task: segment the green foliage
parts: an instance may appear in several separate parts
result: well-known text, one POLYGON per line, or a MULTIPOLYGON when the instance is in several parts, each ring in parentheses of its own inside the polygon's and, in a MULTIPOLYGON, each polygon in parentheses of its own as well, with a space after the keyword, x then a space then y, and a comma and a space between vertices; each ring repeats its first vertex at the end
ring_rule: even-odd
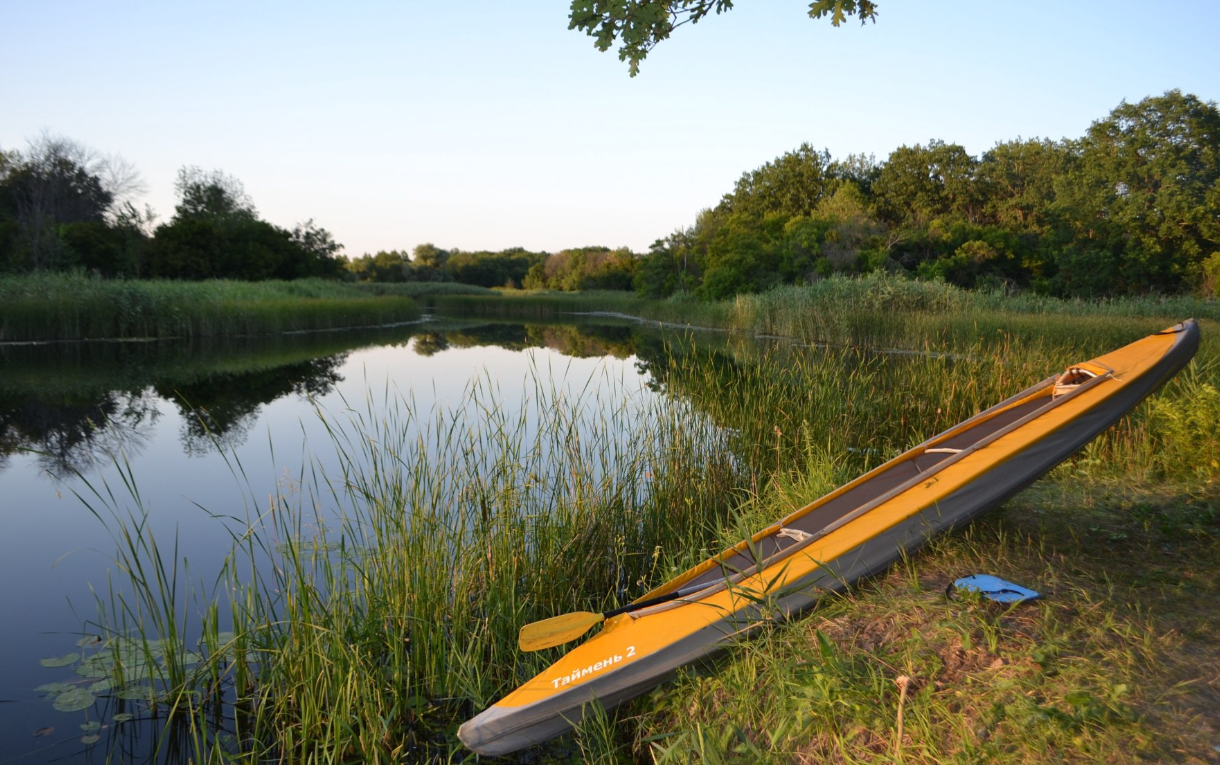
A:
POLYGON ((239 179, 217 170, 205 171, 196 166, 180 168, 174 187, 180 200, 176 208, 176 217, 180 219, 199 218, 226 218, 235 216, 253 219, 258 217, 253 204, 239 179))
POLYGON ((1132 293, 1152 289, 1176 293, 1202 284, 1200 264, 1220 247, 1220 217, 1217 213, 1217 186, 1220 182, 1220 113, 1214 104, 1172 89, 1159 97, 1148 97, 1136 104, 1121 103, 1106 119, 1093 123, 1080 145, 1080 160, 1056 187, 1063 215, 1068 219, 1078 248, 1087 259, 1105 261, 1108 291, 1132 293))
POLYGON ((344 266, 356 282, 370 282, 393 283, 410 281, 410 262, 406 253, 396 250, 380 251, 373 255, 366 254, 348 261, 344 266))
POLYGON ((635 254, 626 248, 614 250, 604 247, 585 247, 565 250, 546 256, 544 260, 534 264, 527 273, 521 285, 527 289, 546 289, 566 291, 591 290, 631 290, 639 262, 635 254))
POLYGON ((104 164, 88 149, 70 140, 45 134, 31 143, 25 154, 14 153, 5 156, 0 165, 0 268, 19 270, 66 268, 76 265, 76 255, 65 238, 65 227, 74 224, 103 223, 115 200, 115 192, 104 185, 100 175, 105 171, 104 164))
POLYGON ((1172 395, 1157 396, 1149 402, 1149 427, 1158 443, 1154 453, 1163 475, 1192 475, 1205 480, 1220 479, 1220 363, 1214 358, 1202 362, 1196 361, 1173 382, 1172 395))
POLYGON ((249 280, 339 276, 342 272, 339 245, 327 231, 308 221, 289 231, 259 220, 252 203, 237 179, 220 172, 183 167, 175 184, 180 198, 174 219, 151 231, 155 216, 150 209, 139 210, 123 197, 139 188, 138 176, 119 159, 104 159, 68 139, 43 136, 24 154, 6 153, 0 162, 0 271, 18 272, 81 269, 109 277, 152 277, 183 279, 233 278, 249 280))
MULTIPOLYGON (((714 11, 718 15, 733 8, 733 0, 571 0, 569 29, 580 30, 594 38, 597 49, 604 52, 619 41, 619 59, 628 62, 631 76, 638 74, 640 63, 654 46, 668 38, 677 27, 689 23, 696 23, 714 11)), ((817 19, 828 15, 836 28, 849 16, 858 16, 862 22, 876 17, 877 9, 874 0, 813 0, 809 7, 809 17, 817 19)))
POLYGON ((218 171, 206 172, 194 167, 180 170, 176 187, 180 197, 175 216, 170 222, 157 227, 147 249, 141 273, 152 278, 198 280, 225 278, 255 281, 270 279, 286 280, 316 277, 337 278, 343 272, 339 254, 341 248, 326 230, 318 227, 310 220, 289 231, 259 219, 249 198, 238 180, 218 171))
POLYGON ((958 144, 949 144, 934 139, 927 146, 901 147, 893 152, 880 171, 872 189, 880 218, 895 226, 924 226, 936 219, 951 217, 979 223, 982 211, 982 198, 974 182, 978 162, 958 144))
POLYGON ((21 341, 168 337, 251 334, 385 324, 413 319, 419 315, 418 305, 405 294, 379 294, 334 281, 314 279, 250 283, 234 281, 187 282, 180 280, 108 280, 75 273, 58 274, 42 273, 22 276, 0 277, 0 341, 21 341))
POLYGON ((830 171, 832 161, 828 151, 817 152, 809 143, 803 143, 796 151, 787 153, 755 170, 745 173, 737 182, 733 191, 721 200, 720 209, 729 214, 739 214, 758 219, 777 213, 790 217, 809 214, 831 191, 836 182, 830 171))
POLYGON ((643 259, 634 283, 638 294, 657 298, 688 291, 710 301, 814 280, 835 274, 893 270, 972 288, 1022 290, 1075 298, 1150 292, 1215 294, 1220 274, 1220 114, 1214 104, 1172 91, 1116 110, 1079 141, 1019 140, 1000 143, 977 159, 959 145, 939 140, 895 150, 883 164, 854 154, 841 162, 805 144, 743 175, 714 209, 702 211, 693 226, 658 241, 643 259))
POLYGON ((497 287, 516 287, 522 285, 531 269, 545 258, 545 254, 531 252, 519 247, 498 252, 480 251, 468 252, 455 249, 451 251, 444 265, 444 270, 452 280, 461 283, 490 288, 497 287))

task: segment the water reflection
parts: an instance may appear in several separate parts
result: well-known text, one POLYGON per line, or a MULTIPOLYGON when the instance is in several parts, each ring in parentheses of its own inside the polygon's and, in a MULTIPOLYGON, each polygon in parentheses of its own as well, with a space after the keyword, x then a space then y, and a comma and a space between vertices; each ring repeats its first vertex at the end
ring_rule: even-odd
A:
POLYGON ((179 438, 184 454, 195 457, 244 445, 263 407, 286 396, 321 397, 343 380, 339 370, 353 350, 376 346, 410 346, 415 354, 431 357, 451 349, 493 346, 516 351, 532 348, 549 348, 576 358, 613 356, 621 359, 636 354, 642 340, 637 328, 629 326, 528 325, 497 322, 461 322, 449 319, 427 325, 373 331, 321 333, 270 337, 140 343, 78 343, 37 346, 0 346, 0 472, 17 451, 36 451, 41 467, 55 477, 87 471, 119 454, 135 457, 145 446, 165 406, 176 408, 183 416, 179 438))
POLYGON ((0 471, 6 467, 9 456, 22 449, 37 452, 40 467, 58 479, 76 472, 87 472, 109 455, 122 453, 133 455, 142 451, 159 416, 156 397, 148 389, 107 391, 99 395, 43 397, 31 392, 8 394, 0 389, 0 471))
POLYGON ((218 373, 208 378, 178 386, 159 384, 154 387, 162 398, 172 402, 182 413, 183 429, 179 437, 187 456, 201 456, 208 453, 230 449, 245 443, 263 405, 291 395, 318 397, 330 392, 343 379, 338 370, 349 356, 346 352, 334 355, 251 372, 237 373, 218 373))

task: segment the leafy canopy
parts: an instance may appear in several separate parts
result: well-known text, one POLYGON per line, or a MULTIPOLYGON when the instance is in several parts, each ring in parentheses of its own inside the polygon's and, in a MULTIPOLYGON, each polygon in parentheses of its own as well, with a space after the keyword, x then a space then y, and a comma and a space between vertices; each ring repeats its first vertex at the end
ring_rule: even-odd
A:
MULTIPOLYGON (((688 23, 695 24, 712 12, 718 15, 732 9, 734 0, 571 0, 569 29, 582 30, 594 39, 596 48, 603 52, 619 41, 619 59, 629 63, 631 77, 638 74, 640 63, 657 44, 669 37, 676 28, 688 23)), ((812 0, 808 13, 811 18, 818 19, 829 16, 833 26, 839 26, 849 17, 859 17, 862 23, 876 18, 877 6, 873 0, 812 0)))

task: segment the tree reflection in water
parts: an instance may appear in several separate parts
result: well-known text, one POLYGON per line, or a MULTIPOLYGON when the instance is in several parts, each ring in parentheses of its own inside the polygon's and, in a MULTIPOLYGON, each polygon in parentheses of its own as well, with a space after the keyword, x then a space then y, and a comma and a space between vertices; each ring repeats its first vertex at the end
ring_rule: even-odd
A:
MULTIPOLYGON (((150 388, 136 391, 124 390, 110 391, 93 398, 44 399, 32 394, 11 397, 0 393, 0 454, 6 458, 19 451, 35 452, 41 468, 57 478, 90 471, 101 461, 139 454, 149 441, 159 415, 156 396, 150 388)), ((7 464, 0 461, 0 470, 7 464)))
POLYGON ((179 439, 187 456, 201 456, 245 444, 263 406, 290 395, 319 397, 333 390, 342 379, 339 371, 353 350, 365 347, 401 347, 421 356, 431 356, 453 348, 493 346, 511 350, 550 348, 575 357, 612 355, 623 359, 637 352, 641 358, 661 349, 661 343, 635 326, 549 324, 445 319, 442 324, 348 333, 330 333, 152 343, 80 343, 38 347, 0 347, 0 472, 12 464, 12 455, 26 451, 37 452, 40 466, 56 477, 89 470, 122 454, 130 458, 146 447, 162 413, 161 400, 169 402, 183 417, 179 439))
POLYGON ((180 440, 187 455, 194 457, 239 446, 245 442, 263 405, 293 394, 303 397, 319 397, 329 392, 343 379, 338 370, 347 359, 347 352, 264 370, 238 374, 218 374, 191 384, 173 387, 158 386, 157 391, 162 397, 174 403, 184 417, 180 440))

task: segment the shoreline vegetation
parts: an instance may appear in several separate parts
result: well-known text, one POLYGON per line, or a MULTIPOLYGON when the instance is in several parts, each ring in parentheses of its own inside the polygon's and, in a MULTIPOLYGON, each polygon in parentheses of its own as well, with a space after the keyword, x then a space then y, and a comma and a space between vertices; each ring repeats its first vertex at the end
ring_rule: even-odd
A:
POLYGON ((566 291, 629 290, 654 299, 688 294, 710 302, 814 281, 820 277, 890 272, 977 289, 1019 291, 1065 298, 1175 294, 1216 295, 1220 288, 1220 217, 1220 108, 1191 94, 1170 90, 1134 103, 1121 103, 1078 138, 1001 140, 977 157, 958 144, 938 139, 896 149, 884 160, 858 154, 837 158, 807 142, 748 172, 689 224, 655 240, 643 253, 626 247, 578 246, 551 252, 512 247, 500 251, 445 249, 430 243, 347 258, 340 243, 310 219, 289 229, 262 220, 240 181, 218 170, 183 167, 175 185, 179 200, 169 221, 159 224, 153 209, 139 210, 131 200, 139 179, 130 171, 120 184, 110 162, 72 140, 43 134, 22 151, 0 149, 0 274, 82 270, 114 278, 286 280, 318 277, 371 283, 452 282, 492 288, 548 289, 566 291))
POLYGON ((567 611, 609 609, 908 446, 1058 369, 1193 315, 1204 324, 1197 360, 1159 393, 1033 487, 965 531, 936 539, 925 550, 791 623, 762 630, 714 664, 699 667, 609 715, 594 711, 575 733, 530 752, 537 762, 782 763, 818 760, 871 763, 1208 761, 1215 742, 1210 678, 1220 675, 1220 635, 1213 604, 1220 601, 1220 319, 1215 302, 1182 297, 1078 301, 963 290, 940 283, 875 275, 843 277, 713 303, 676 299, 649 301, 622 294, 427 296, 438 309, 504 317, 551 317, 570 311, 605 311, 830 344, 812 354, 797 345, 718 342, 708 352, 692 332, 647 363, 662 396, 646 406, 628 397, 606 411, 600 396, 619 402, 621 390, 570 396, 536 379, 521 402, 498 400, 492 386, 475 384, 454 408, 422 413, 388 390, 323 417, 343 469, 329 476, 309 464, 268 503, 252 488, 249 510, 214 509, 234 539, 215 587, 190 588, 180 563, 143 530, 150 519, 128 471, 126 499, 100 487, 84 499, 116 541, 118 568, 131 574, 98 597, 97 652, 79 661, 104 668, 114 689, 146 673, 143 714, 161 715, 192 742, 195 761, 473 762, 454 736, 456 725, 544 666, 553 653, 522 654, 515 643, 520 625, 567 611), (943 595, 956 575, 990 572, 1042 590, 1045 599, 1017 609, 943 595), (893 357, 870 349, 895 346, 956 352, 893 357), (343 508, 342 519, 321 516, 324 502, 343 508))
POLYGON ((418 299, 429 294, 486 293, 482 288, 459 284, 361 285, 318 279, 252 282, 220 280, 193 282, 162 280, 117 280, 96 278, 77 273, 42 273, 0 278, 0 342, 185 338, 254 335, 378 326, 416 320, 423 314, 418 299))
POLYGON ((803 286, 788 286, 712 302, 681 295, 658 300, 620 291, 573 292, 501 290, 451 282, 347 283, 317 279, 253 282, 215 280, 200 282, 101 279, 77 273, 48 273, 0 277, 0 342, 225 336, 379 326, 419 319, 425 307, 497 318, 552 319, 566 315, 614 314, 673 327, 718 329, 811 342, 868 345, 890 343, 917 350, 927 343, 952 345, 995 331, 1045 336, 1048 321, 1058 316, 1060 326, 1073 334, 1114 333, 1116 323, 1126 330, 1194 317, 1207 324, 1220 322, 1220 302, 1188 295, 1070 299, 995 290, 969 290, 939 281, 926 281, 880 272, 856 276, 834 275, 803 286))

